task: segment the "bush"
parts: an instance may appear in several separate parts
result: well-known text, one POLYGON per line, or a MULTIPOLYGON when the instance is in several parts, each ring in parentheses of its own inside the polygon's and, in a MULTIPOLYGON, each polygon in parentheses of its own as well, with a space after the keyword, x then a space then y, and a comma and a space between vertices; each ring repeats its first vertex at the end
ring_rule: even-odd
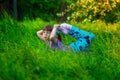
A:
POLYGON ((67 18, 68 20, 77 21, 83 21, 87 19, 89 20, 87 21, 93 21, 97 19, 99 19, 103 20, 107 22, 116 22, 120 20, 120 0, 78 0, 74 3, 73 3, 67 7, 68 8, 61 13, 57 15, 60 16, 62 16, 66 14, 68 15, 67 18))

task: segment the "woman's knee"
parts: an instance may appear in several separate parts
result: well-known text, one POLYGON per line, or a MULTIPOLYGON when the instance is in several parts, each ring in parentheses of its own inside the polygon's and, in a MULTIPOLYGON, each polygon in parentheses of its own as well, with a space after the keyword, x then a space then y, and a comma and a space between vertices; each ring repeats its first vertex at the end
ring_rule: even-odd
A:
POLYGON ((95 34, 91 33, 90 36, 91 40, 94 40, 95 38, 95 34))

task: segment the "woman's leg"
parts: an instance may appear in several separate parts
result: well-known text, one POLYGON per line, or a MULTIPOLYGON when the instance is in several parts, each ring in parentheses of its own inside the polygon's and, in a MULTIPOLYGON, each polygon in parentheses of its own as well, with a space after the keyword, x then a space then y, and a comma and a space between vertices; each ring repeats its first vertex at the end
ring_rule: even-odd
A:
POLYGON ((69 46, 76 52, 78 52, 86 50, 86 49, 91 45, 87 43, 86 39, 82 38, 81 38, 75 42, 71 43, 69 46))
POLYGON ((85 31, 86 30, 82 30, 76 27, 72 26, 71 31, 70 29, 69 35, 70 35, 77 39, 77 41, 72 43, 69 45, 75 52, 79 52, 85 50, 90 46, 91 42, 95 37, 95 35, 93 33, 85 31))
POLYGON ((91 41, 94 40, 95 36, 93 33, 85 31, 86 30, 82 30, 76 27, 72 26, 72 27, 69 33, 67 33, 77 39, 83 38, 88 39, 91 41))

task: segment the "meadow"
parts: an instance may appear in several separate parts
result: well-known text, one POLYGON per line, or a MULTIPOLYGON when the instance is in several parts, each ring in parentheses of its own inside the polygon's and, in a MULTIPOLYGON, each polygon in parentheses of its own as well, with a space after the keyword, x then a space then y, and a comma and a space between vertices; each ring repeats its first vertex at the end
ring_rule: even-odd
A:
MULTIPOLYGON (((82 29, 92 32, 96 35, 95 39, 89 49, 93 51, 92 53, 82 52, 78 54, 73 53, 69 51, 64 52, 62 51, 56 50, 54 51, 46 47, 44 43, 37 37, 36 32, 41 29, 47 24, 51 24, 58 23, 55 21, 49 21, 51 22, 44 21, 39 18, 38 18, 34 20, 29 20, 17 21, 13 19, 10 18, 0 19, 0 80, 120 80, 120 22, 119 22, 112 24, 109 23, 107 24, 102 21, 97 20, 91 23, 89 22, 81 22, 77 23, 73 22, 67 22, 74 25, 82 29)), ((66 45, 75 40, 71 37, 62 35, 63 37, 63 43, 66 45)))

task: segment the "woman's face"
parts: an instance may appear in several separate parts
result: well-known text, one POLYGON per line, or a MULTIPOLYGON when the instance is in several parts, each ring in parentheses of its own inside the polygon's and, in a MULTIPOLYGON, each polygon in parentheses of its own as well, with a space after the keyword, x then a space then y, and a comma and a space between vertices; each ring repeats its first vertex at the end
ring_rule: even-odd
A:
POLYGON ((42 35, 43 35, 44 40, 48 39, 50 35, 51 32, 46 30, 44 30, 42 35))

